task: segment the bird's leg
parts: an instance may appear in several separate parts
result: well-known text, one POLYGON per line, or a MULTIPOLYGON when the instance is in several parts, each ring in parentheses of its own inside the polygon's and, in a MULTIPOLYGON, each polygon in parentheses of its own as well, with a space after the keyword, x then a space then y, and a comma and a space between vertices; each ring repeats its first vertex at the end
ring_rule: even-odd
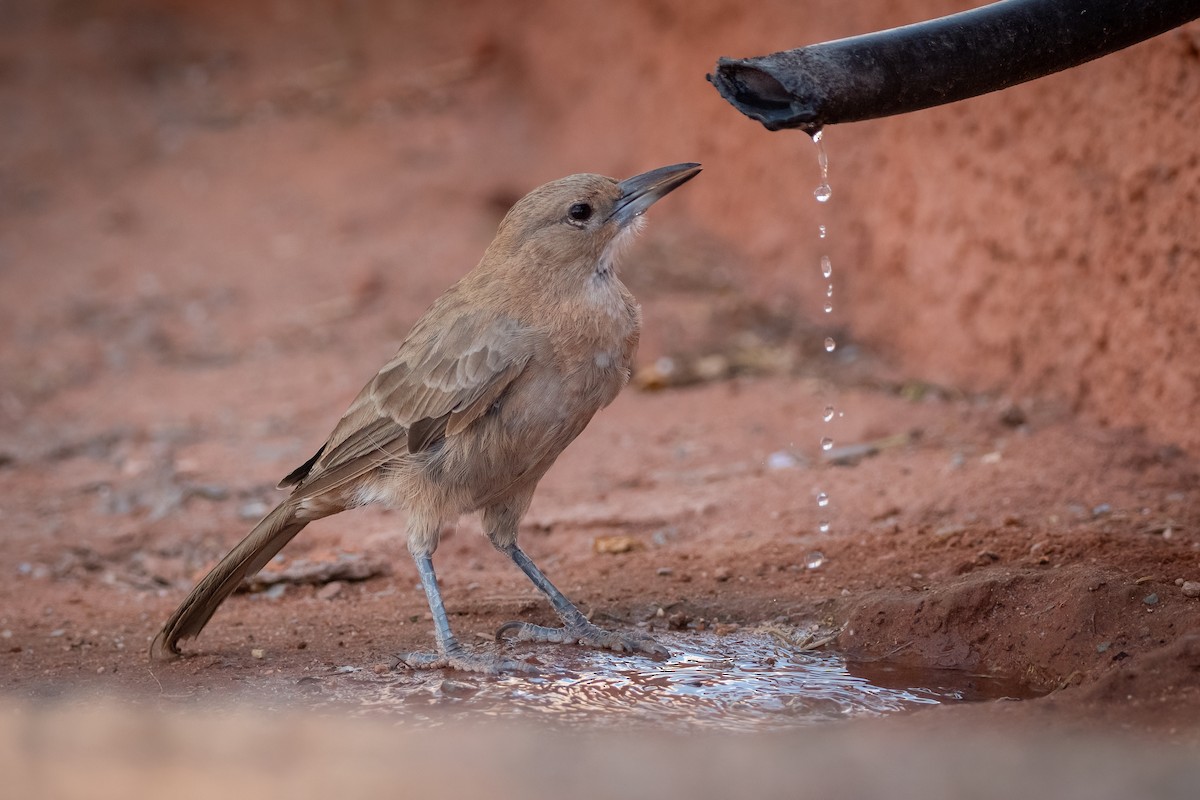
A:
POLYGON ((426 595, 433 620, 438 653, 412 653, 401 656, 395 666, 405 666, 416 669, 432 669, 447 668, 491 674, 507 671, 532 672, 532 665, 491 654, 479 654, 468 652, 452 633, 433 567, 431 555, 413 555, 423 588, 426 595))
POLYGON ((583 645, 620 652, 642 652, 658 657, 668 657, 670 652, 651 638, 640 634, 625 635, 601 629, 589 622, 573 603, 558 590, 535 564, 516 544, 497 547, 512 559, 531 581, 549 600, 564 624, 561 628, 539 626, 526 622, 515 621, 506 623, 499 628, 496 634, 498 640, 507 635, 513 641, 527 641, 583 645))

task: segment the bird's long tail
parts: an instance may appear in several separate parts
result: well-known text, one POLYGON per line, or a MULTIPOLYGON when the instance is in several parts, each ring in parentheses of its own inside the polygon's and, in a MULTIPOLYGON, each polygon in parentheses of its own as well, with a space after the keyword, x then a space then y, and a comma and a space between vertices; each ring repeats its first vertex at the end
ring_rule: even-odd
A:
POLYGON ((257 572, 312 520, 298 518, 296 503, 289 497, 259 522, 242 541, 231 550, 194 588, 166 622, 151 645, 150 654, 153 659, 165 660, 179 655, 178 641, 197 636, 219 606, 238 586, 244 578, 257 572))

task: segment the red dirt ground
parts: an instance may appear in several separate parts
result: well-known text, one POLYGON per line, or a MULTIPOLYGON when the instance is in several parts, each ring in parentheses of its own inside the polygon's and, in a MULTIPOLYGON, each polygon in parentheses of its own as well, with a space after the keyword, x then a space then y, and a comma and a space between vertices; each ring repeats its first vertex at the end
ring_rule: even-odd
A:
MULTIPOLYGON (((795 189, 776 219, 762 216, 746 250, 706 221, 723 202, 746 229, 756 220, 736 198, 762 189, 723 159, 770 137, 731 119, 707 150, 671 127, 655 137, 639 97, 636 149, 594 111, 590 159, 569 142, 539 147, 540 136, 568 137, 554 75, 536 71, 496 18, 472 24, 469 4, 433 25, 401 3, 388 22, 401 42, 385 51, 362 16, 193 8, 59 4, 50 12, 26 3, 3 36, 0 83, 9 117, 0 180, 0 465, 4 551, 0 556, 0 689, 11 698, 105 691, 221 698, 239 676, 273 674, 290 679, 332 664, 374 664, 431 642, 426 606, 404 547, 402 516, 366 509, 316 523, 285 551, 286 564, 352 553, 389 564, 391 573, 332 589, 290 586, 280 598, 235 595, 178 664, 148 666, 147 643, 190 584, 276 500, 275 481, 311 454, 364 381, 384 362, 424 306, 477 259, 508 203, 541 181, 583 168, 623 176, 671 161, 718 158, 705 175, 663 203, 623 269, 648 319, 641 361, 716 364, 725 378, 654 391, 631 388, 599 416, 544 480, 521 534, 526 549, 582 607, 613 624, 725 629, 767 622, 841 630, 833 648, 854 657, 1010 676, 1049 694, 1035 701, 922 711, 923 725, 980 718, 1129 728, 1194 743, 1200 737, 1200 601, 1180 584, 1200 581, 1200 462, 1158 427, 1104 428, 1069 395, 1027 399, 930 385, 877 338, 823 354, 819 328, 785 298, 766 300, 787 270, 763 266, 764 238, 815 256, 815 224, 790 222, 809 195, 811 149, 796 141, 795 189), (827 434, 840 446, 889 439, 890 445, 849 465, 825 464, 816 443, 827 434), (829 533, 817 533, 819 490, 830 494, 829 533), (597 539, 629 536, 628 552, 597 553, 597 539), (827 426, 820 413, 829 402, 845 415, 827 426), (819 569, 804 566, 812 550, 826 556, 819 569)), ((550 613, 520 575, 488 546, 475 519, 465 519, 436 554, 453 623, 468 637, 516 616, 550 622, 550 613)), ((706 40, 712 55, 757 53, 802 41, 794 27, 764 42, 743 19, 735 38, 706 40)), ((697 64, 629 45, 663 81, 697 64)), ((734 113, 690 83, 685 98, 661 98, 668 119, 673 103, 699 102, 714 120, 734 113)), ((590 108, 620 109, 629 88, 587 83, 590 108)), ((815 267, 791 278, 817 296, 815 267)), ((709 31, 715 20, 698 11, 688 24, 709 31)), ((853 343, 855 327, 843 318, 838 340, 853 343)), ((634 32, 610 21, 604 35, 634 32)))

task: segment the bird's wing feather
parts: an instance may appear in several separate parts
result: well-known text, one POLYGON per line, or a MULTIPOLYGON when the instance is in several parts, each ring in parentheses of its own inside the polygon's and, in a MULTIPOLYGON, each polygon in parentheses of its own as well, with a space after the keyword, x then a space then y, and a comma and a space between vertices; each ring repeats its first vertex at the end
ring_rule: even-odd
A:
POLYGON ((465 311, 449 315, 449 324, 435 332, 418 324, 398 352, 360 392, 329 438, 298 490, 308 497, 328 491, 406 453, 419 451, 444 435, 457 435, 482 415, 524 369, 532 352, 531 332, 510 318, 465 311))
POLYGON ((423 421, 447 418, 455 421, 456 432, 475 420, 525 367, 532 353, 532 338, 529 330, 510 318, 469 312, 456 317, 452 325, 432 333, 416 330, 394 358, 377 375, 359 397, 379 414, 406 428, 423 421))

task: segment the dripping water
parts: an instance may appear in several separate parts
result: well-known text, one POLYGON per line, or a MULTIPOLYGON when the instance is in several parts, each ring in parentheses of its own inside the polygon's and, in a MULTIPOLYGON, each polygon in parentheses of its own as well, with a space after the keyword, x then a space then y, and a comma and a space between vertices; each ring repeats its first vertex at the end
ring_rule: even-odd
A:
MULTIPOLYGON (((829 161, 822 131, 818 130, 811 135, 817 150, 817 158, 820 175, 819 183, 813 194, 817 202, 823 206, 829 202, 832 196, 832 190, 829 178, 829 161)), ((834 288, 832 259, 828 252, 822 252, 819 259, 819 269, 825 284, 825 296, 821 307, 824 314, 829 315, 834 311, 833 298, 834 288)), ((831 501, 828 493, 822 489, 817 489, 816 494, 817 505, 822 515, 826 513, 831 501)), ((827 425, 840 415, 832 404, 826 404, 821 415, 822 422, 827 425)), ((818 238, 824 246, 829 238, 829 229, 825 221, 818 224, 818 238)), ((830 436, 824 434, 820 440, 821 451, 827 453, 832 449, 834 442, 830 436)), ((836 342, 832 336, 826 335, 823 340, 823 348, 828 353, 833 353, 836 348, 836 342)), ((830 532, 831 525, 828 519, 822 516, 818 523, 817 530, 822 534, 830 532)), ((817 569, 824 561, 823 556, 809 563, 809 569, 817 569)))

